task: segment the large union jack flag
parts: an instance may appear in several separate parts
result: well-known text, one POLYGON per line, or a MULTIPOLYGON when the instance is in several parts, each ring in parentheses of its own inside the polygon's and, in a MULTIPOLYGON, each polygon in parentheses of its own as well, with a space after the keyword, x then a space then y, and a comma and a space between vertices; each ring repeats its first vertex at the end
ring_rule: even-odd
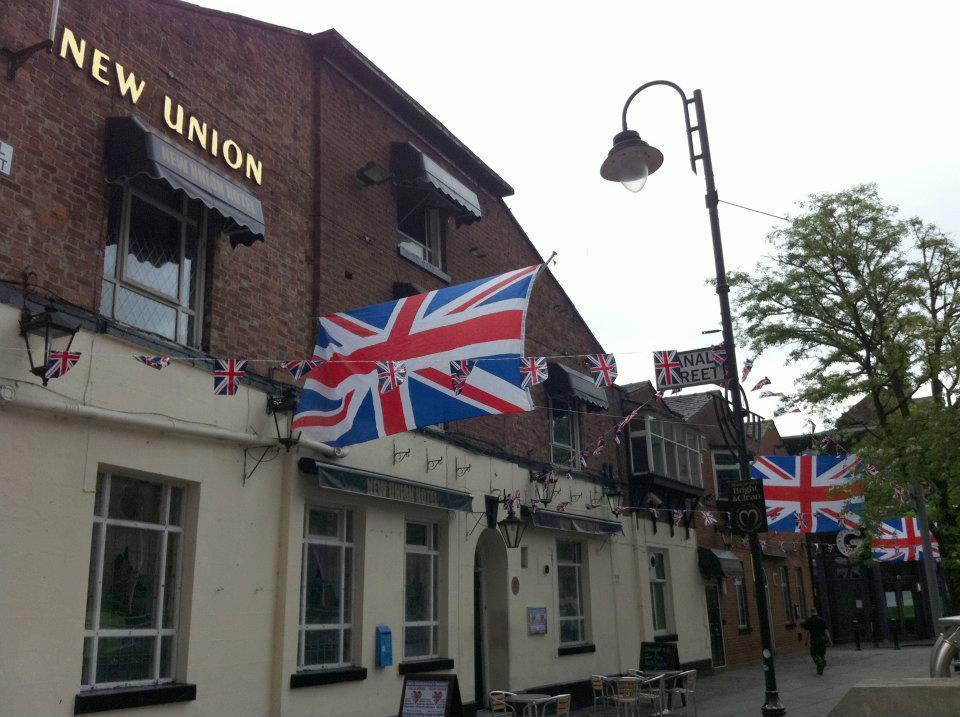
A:
POLYGON ((832 456, 803 455, 799 456, 759 456, 751 466, 752 477, 762 479, 767 511, 769 532, 835 532, 846 528, 857 529, 860 524, 859 507, 864 498, 856 493, 858 488, 853 471, 861 463, 857 455, 832 456))
POLYGON ((533 407, 529 392, 521 386, 520 362, 523 352, 526 312, 538 265, 377 305, 321 316, 314 355, 326 362, 308 373, 292 428, 334 446, 350 445, 432 424, 487 415, 530 411, 533 407), (379 394, 376 361, 404 361, 408 379, 395 390, 379 394), (450 362, 467 359, 477 362, 458 396, 451 383, 450 362))
MULTIPOLYGON (((872 539, 871 546, 873 558, 878 561, 889 561, 893 562, 914 561, 922 559, 923 553, 922 539, 917 518, 913 517, 904 517, 881 521, 877 536, 872 539)), ((935 536, 931 533, 930 538, 934 560, 940 560, 939 546, 935 536)))

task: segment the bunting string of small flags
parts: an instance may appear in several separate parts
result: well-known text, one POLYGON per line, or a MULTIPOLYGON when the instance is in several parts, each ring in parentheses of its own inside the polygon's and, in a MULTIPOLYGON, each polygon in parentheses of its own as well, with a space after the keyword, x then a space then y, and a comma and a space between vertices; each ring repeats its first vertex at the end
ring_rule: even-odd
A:
POLYGON ((757 391, 764 387, 764 386, 771 385, 772 381, 765 375, 759 382, 758 381, 751 390, 751 392, 757 391))
POLYGON ((157 370, 161 370, 169 365, 170 357, 166 356, 134 355, 134 359, 148 366, 157 370))
POLYGON ((745 382, 747 379, 753 367, 755 358, 749 358, 744 361, 742 368, 741 382, 745 382))
POLYGON ((239 384, 246 372, 247 360, 229 359, 217 359, 213 372, 214 384, 214 394, 219 395, 232 396, 236 394, 239 384))
POLYGON ((548 378, 548 370, 547 359, 544 357, 522 357, 520 365, 520 370, 522 378, 521 387, 525 388, 542 383, 548 378))
POLYGON ((377 374, 379 385, 379 394, 385 394, 396 389, 405 382, 407 375, 407 371, 405 363, 401 361, 382 361, 377 363, 377 374))
POLYGON ((612 386, 618 375, 618 371, 616 361, 612 354, 593 354, 586 357, 588 369, 594 377, 594 382, 597 387, 604 385, 608 387, 612 386))
POLYGON ((450 362, 450 371, 453 393, 458 396, 461 395, 476 364, 476 360, 459 360, 450 362))

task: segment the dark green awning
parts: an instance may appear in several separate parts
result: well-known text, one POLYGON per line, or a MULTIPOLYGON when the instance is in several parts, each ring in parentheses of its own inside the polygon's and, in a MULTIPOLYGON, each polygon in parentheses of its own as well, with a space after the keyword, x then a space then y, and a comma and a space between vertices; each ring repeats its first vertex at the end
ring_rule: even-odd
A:
POLYGON ((317 477, 319 487, 356 493, 384 499, 400 501, 419 505, 453 510, 472 511, 472 494, 353 468, 325 463, 308 458, 300 458, 298 465, 301 473, 317 477))
POLYGON ((738 557, 729 550, 708 548, 700 546, 698 550, 698 563, 701 574, 707 578, 718 578, 743 576, 744 572, 742 562, 738 557))
POLYGON ((605 389, 595 385, 593 379, 586 375, 559 363, 551 362, 548 366, 548 377, 546 383, 546 388, 549 395, 560 397, 570 397, 578 399, 593 407, 606 410, 610 407, 605 389))
POLYGON ((623 533, 622 525, 616 521, 611 521, 560 512, 541 509, 533 511, 523 507, 522 512, 523 517, 529 517, 533 527, 571 532, 586 535, 603 536, 623 533))

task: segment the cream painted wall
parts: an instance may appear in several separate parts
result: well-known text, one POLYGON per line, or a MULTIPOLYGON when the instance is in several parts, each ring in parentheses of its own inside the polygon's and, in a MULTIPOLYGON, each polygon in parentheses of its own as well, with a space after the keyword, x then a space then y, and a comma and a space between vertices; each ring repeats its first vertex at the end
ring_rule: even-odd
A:
MULTIPOLYGON (((137 710, 136 714, 290 716, 336 713, 348 717, 396 713, 402 682, 395 664, 402 660, 404 521, 412 518, 439 522, 442 527, 442 655, 454 659, 465 703, 474 700, 474 555, 485 521, 471 533, 479 515, 430 508, 320 488, 298 472, 297 459, 314 454, 299 447, 266 461, 244 483, 244 451, 239 445, 115 427, 16 407, 18 398, 83 404, 132 413, 162 416, 259 435, 268 443, 274 432, 262 392, 244 386, 234 398, 213 395, 211 373, 177 362, 158 372, 129 358, 137 349, 113 338, 81 332, 73 345, 84 357, 70 373, 45 389, 26 370, 26 355, 15 351, 0 352, 0 542, 0 704, 8 714, 71 715, 79 683, 96 474, 101 469, 171 481, 186 488, 187 504, 177 679, 198 684, 197 701, 137 710), (296 671, 303 525, 306 505, 339 505, 355 510, 356 591, 354 600, 355 662, 369 669, 367 680, 290 690, 290 676, 296 671), (393 629, 394 666, 374 667, 374 627, 385 623, 393 629)), ((487 686, 516 689, 582 680, 597 672, 617 672, 637 664, 640 642, 652 633, 647 595, 646 544, 669 549, 673 600, 683 661, 710 657, 703 589, 697 572, 695 542, 634 529, 633 519, 623 519, 626 534, 609 539, 576 537, 584 544, 588 633, 596 652, 558 657, 556 540, 565 534, 531 527, 524 536, 529 564, 521 568, 520 550, 506 550, 505 584, 510 653, 509 684, 487 686), (540 606, 548 609, 548 634, 528 636, 525 609, 540 606), (514 576, 520 581, 517 595, 509 589, 514 576)), ((470 452, 424 434, 405 434, 353 447, 342 464, 474 494, 474 511, 483 511, 483 494, 503 490, 530 497, 529 471, 515 464, 470 452), (444 460, 428 472, 427 460, 444 460), (471 468, 458 478, 456 467, 471 468)), ((0 305, 0 346, 19 346, 16 309, 0 305)), ((592 485, 574 479, 562 486, 589 497, 592 485)), ((610 517, 606 510, 585 511, 579 502, 569 511, 595 517, 610 517)))

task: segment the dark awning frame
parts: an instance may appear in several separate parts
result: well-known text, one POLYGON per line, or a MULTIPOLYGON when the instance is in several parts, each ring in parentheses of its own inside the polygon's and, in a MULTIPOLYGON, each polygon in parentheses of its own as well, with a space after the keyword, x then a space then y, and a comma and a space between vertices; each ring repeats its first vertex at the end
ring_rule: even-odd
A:
POLYGON ((698 565, 701 573, 705 578, 743 577, 744 573, 742 561, 729 550, 721 549, 716 549, 700 546, 698 550, 698 565))
POLYGON ((319 487, 355 493, 383 499, 415 504, 428 507, 471 512, 473 504, 472 494, 350 467, 330 464, 304 457, 298 461, 299 471, 305 475, 316 476, 319 487))
POLYGON ((609 403, 605 389, 596 386, 591 378, 586 375, 559 363, 551 362, 548 366, 548 377, 546 383, 546 390, 549 395, 559 397, 570 397, 578 399, 600 410, 608 410, 609 403))
POLYGON ((398 184, 437 192, 454 208, 456 224, 469 224, 481 219, 481 209, 478 196, 463 183, 412 144, 396 142, 391 144, 391 170, 398 184))
POLYGON ((531 525, 535 527, 574 533, 579 535, 607 537, 613 535, 623 533, 623 527, 619 522, 606 520, 579 515, 542 509, 533 511, 523 506, 521 513, 522 517, 529 518, 531 525))
POLYGON ((233 228, 224 231, 230 236, 232 245, 242 244, 249 245, 264 238, 265 228, 262 203, 253 195, 208 167, 197 159, 174 146, 137 116, 108 117, 105 159, 107 181, 122 182, 141 174, 163 181, 221 214, 233 224, 233 228))

